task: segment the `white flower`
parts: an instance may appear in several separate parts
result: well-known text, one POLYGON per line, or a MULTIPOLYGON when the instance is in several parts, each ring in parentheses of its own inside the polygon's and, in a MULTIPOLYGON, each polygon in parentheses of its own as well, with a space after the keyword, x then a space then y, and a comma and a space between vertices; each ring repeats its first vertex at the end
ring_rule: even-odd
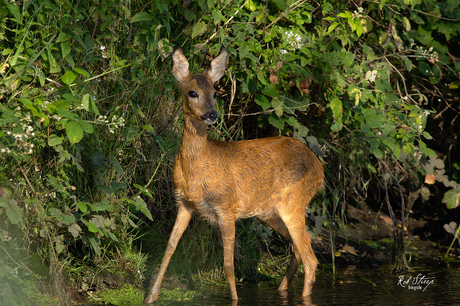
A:
POLYGON ((287 50, 283 49, 282 50, 281 48, 280 53, 284 55, 285 54, 287 54, 287 50))

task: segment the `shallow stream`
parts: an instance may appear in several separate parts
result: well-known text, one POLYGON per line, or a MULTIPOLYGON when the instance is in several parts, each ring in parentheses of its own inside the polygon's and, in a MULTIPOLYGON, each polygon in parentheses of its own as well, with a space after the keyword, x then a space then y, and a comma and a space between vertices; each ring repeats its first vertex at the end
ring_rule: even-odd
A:
POLYGON ((447 269, 437 269, 431 268, 417 269, 407 273, 391 273, 381 268, 361 270, 351 266, 349 268, 340 270, 334 277, 330 271, 318 270, 316 276, 316 284, 313 288, 311 300, 303 300, 300 296, 303 284, 303 275, 297 275, 287 294, 281 296, 277 289, 277 283, 263 282, 255 284, 249 283, 241 283, 237 285, 238 294, 240 299, 237 303, 231 303, 228 288, 223 286, 207 286, 195 289, 204 295, 191 301, 180 301, 172 302, 168 305, 263 305, 267 306, 284 305, 460 305, 460 267, 451 267, 447 269))

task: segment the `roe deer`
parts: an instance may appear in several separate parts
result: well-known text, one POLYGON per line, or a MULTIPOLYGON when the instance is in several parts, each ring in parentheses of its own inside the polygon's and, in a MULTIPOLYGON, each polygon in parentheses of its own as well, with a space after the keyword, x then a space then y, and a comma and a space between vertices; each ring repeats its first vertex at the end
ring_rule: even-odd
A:
POLYGON ((158 275, 145 300, 146 305, 152 303, 158 299, 160 287, 169 262, 180 238, 188 225, 194 211, 198 211, 204 217, 219 226, 222 236, 224 255, 224 267, 230 290, 232 300, 238 300, 234 276, 234 257, 235 223, 237 219, 255 216, 292 242, 294 252, 290 264, 278 290, 286 291, 293 278, 300 261, 303 261, 305 274, 302 297, 309 296, 314 282, 317 260, 311 246, 311 236, 306 232, 305 219, 306 207, 317 191, 322 187, 324 172, 322 164, 308 147, 297 139, 286 137, 278 137, 232 142, 222 142, 207 137, 207 125, 215 123, 218 117, 215 107, 217 94, 213 84, 224 75, 228 53, 224 47, 203 73, 194 75, 189 72, 189 63, 180 48, 173 53, 173 74, 180 84, 182 96, 184 121, 182 142, 179 153, 175 160, 173 175, 178 212, 177 216, 158 275))

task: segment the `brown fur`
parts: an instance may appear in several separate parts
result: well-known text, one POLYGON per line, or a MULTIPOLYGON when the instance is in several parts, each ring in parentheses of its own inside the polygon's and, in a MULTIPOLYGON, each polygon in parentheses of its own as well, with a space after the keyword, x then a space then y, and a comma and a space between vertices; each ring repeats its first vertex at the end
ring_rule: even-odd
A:
POLYGON ((309 296, 315 277, 317 260, 311 247, 311 238, 305 227, 305 213, 307 205, 323 183, 324 173, 322 164, 312 152, 300 141, 290 137, 276 137, 234 142, 220 142, 207 137, 206 125, 214 123, 216 98, 213 84, 224 75, 227 53, 225 49, 211 62, 211 66, 201 74, 192 74, 188 71, 189 63, 179 48, 173 55, 173 73, 179 82, 182 93, 184 117, 183 137, 179 154, 176 158, 173 173, 178 209, 178 215, 156 281, 152 286, 144 303, 152 303, 158 299, 159 291, 167 266, 181 236, 188 224, 194 211, 198 211, 204 217, 219 226, 223 237, 224 253, 224 265, 233 301, 238 299, 235 285, 233 259, 235 232, 235 223, 237 219, 255 216, 291 241, 294 246, 294 253, 286 274, 278 289, 282 291, 287 289, 293 278, 300 261, 304 262, 305 278, 302 296, 309 296))

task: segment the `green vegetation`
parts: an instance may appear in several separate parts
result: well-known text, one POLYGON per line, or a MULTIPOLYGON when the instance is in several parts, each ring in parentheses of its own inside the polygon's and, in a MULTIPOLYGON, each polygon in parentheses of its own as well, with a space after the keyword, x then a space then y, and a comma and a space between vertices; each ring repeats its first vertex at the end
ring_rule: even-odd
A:
MULTIPOLYGON (((231 54, 227 74, 217 86, 221 94, 218 103, 221 120, 210 132, 213 138, 232 141, 276 134, 293 136, 302 140, 323 159, 327 174, 327 187, 311 206, 312 233, 318 235, 323 227, 333 234, 338 223, 345 222, 345 205, 364 205, 383 200, 391 217, 402 222, 395 239, 402 240, 405 218, 417 202, 430 200, 435 205, 459 206, 460 189, 458 132, 460 128, 458 117, 460 8, 458 1, 408 0, 364 2, 360 4, 332 0, 312 1, 235 1, 225 0, 173 1, 51 0, 23 1, 0 0, 0 259, 0 299, 9 301, 15 298, 15 286, 24 286, 23 278, 34 276, 39 293, 51 281, 52 297, 66 303, 62 282, 82 292, 103 288, 98 279, 102 272, 118 270, 118 282, 141 287, 160 261, 175 215, 171 171, 181 134, 181 105, 175 81, 171 74, 170 52, 174 46, 182 46, 191 64, 191 71, 198 71, 225 45, 231 54), (147 267, 144 253, 152 255, 154 269, 147 267), (47 270, 30 268, 36 261, 42 263, 47 270)), ((213 280, 222 278, 221 257, 218 230, 194 219, 180 244, 169 273, 197 281, 195 275, 208 275, 213 280)), ((254 278, 256 263, 262 259, 261 251, 272 249, 278 237, 257 221, 250 220, 239 223, 236 260, 237 276, 254 278)), ((458 223, 446 225, 446 230, 458 239, 458 223)), ((279 248, 278 256, 289 255, 285 248, 279 248)))

